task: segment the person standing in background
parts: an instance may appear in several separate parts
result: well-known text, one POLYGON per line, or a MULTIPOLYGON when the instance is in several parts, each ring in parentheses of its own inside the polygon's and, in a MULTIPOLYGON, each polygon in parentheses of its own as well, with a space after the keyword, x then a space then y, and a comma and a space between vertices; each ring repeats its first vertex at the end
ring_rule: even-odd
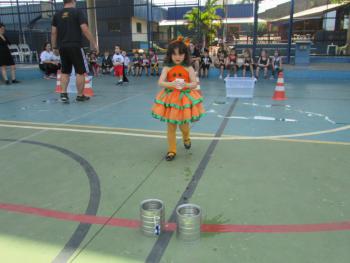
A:
POLYGON ((6 85, 10 85, 11 83, 8 79, 7 74, 7 67, 10 66, 11 70, 12 83, 14 84, 19 83, 19 82, 16 78, 16 72, 15 63, 11 54, 11 52, 9 48, 10 43, 6 36, 4 35, 5 33, 5 25, 2 23, 0 23, 0 65, 1 67, 3 80, 5 81, 6 85))
POLYGON ((63 0, 64 4, 64 8, 56 13, 53 18, 52 25, 51 42, 53 50, 58 47, 61 58, 62 68, 61 84, 62 86, 61 101, 65 103, 69 103, 69 98, 67 93, 67 89, 73 65, 76 73, 77 98, 76 96, 76 101, 86 101, 90 99, 83 94, 85 82, 85 77, 84 75, 87 71, 87 64, 82 46, 82 34, 89 40, 97 54, 99 53, 97 44, 88 27, 88 23, 86 18, 82 11, 76 8, 76 0, 63 0))

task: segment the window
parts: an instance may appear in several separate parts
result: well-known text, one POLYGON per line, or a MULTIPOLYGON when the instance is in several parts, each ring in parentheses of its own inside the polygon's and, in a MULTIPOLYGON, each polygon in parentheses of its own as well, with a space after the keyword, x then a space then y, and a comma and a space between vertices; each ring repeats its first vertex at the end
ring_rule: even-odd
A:
POLYGON ((142 24, 139 22, 137 22, 136 25, 137 29, 137 33, 142 33, 142 24))
POLYGON ((119 32, 121 31, 120 26, 120 22, 116 21, 109 21, 108 24, 108 31, 111 32, 119 32))

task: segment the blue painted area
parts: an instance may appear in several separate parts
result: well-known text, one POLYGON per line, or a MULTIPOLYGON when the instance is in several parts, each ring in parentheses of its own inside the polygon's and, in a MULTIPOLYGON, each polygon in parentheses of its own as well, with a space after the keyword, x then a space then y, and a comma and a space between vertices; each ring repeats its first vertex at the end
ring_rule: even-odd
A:
POLYGON ((335 57, 329 56, 311 56, 310 59, 311 63, 350 63, 350 57, 343 57, 333 56, 335 57))
POLYGON ((350 71, 341 70, 337 71, 323 70, 311 70, 306 67, 307 68, 301 68, 290 70, 285 70, 285 79, 289 81, 292 81, 296 79, 313 80, 330 80, 328 81, 335 80, 345 80, 349 81, 350 79, 350 71))
MULTIPOLYGON (((27 80, 38 79, 43 78, 43 74, 38 67, 37 69, 31 68, 25 69, 27 68, 18 68, 16 69, 16 73, 17 79, 22 80, 27 80)), ((8 71, 8 77, 9 75, 10 71, 9 73, 8 71)))
MULTIPOLYGON (((94 90, 96 95, 89 103, 80 103, 74 102, 74 94, 70 94, 71 104, 64 105, 57 101, 58 95, 54 93, 55 84, 54 80, 47 81, 42 79, 28 80, 18 85, 6 86, 2 85, 0 91, 0 120, 22 121, 65 124, 91 125, 124 128, 130 128, 165 131, 166 125, 152 118, 150 112, 155 96, 159 89, 157 85, 157 78, 146 77, 138 78, 130 78, 131 83, 118 88, 115 84, 116 80, 111 76, 105 76, 94 80, 94 90)), ((350 123, 350 108, 348 107, 350 98, 350 89, 347 81, 321 80, 321 81, 294 79, 285 83, 288 100, 283 102, 274 101, 271 99, 276 85, 275 81, 260 80, 256 83, 254 99, 239 99, 232 117, 243 117, 248 119, 230 119, 224 135, 233 135, 254 136, 291 134, 327 130, 341 127, 350 123), (253 116, 260 116, 281 119, 293 119, 297 122, 289 122, 265 120, 255 120, 253 116)), ((201 85, 204 96, 204 105, 207 111, 206 116, 199 122, 193 124, 193 132, 212 133, 216 132, 233 99, 225 98, 226 93, 224 81, 215 79, 201 80, 201 85)), ((343 132, 340 140, 350 141, 348 133, 343 132)), ((339 137, 335 136, 329 138, 335 140, 339 137)), ((321 140, 324 137, 316 137, 321 140)))

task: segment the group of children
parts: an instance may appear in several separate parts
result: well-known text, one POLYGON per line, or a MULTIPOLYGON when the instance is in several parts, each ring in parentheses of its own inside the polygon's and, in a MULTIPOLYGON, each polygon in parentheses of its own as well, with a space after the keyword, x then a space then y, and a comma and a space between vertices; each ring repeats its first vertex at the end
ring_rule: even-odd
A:
POLYGON ((215 61, 215 66, 220 70, 220 74, 219 78, 222 79, 224 75, 225 70, 227 70, 227 78, 232 74, 237 78, 237 73, 240 68, 242 68, 242 76, 245 77, 247 71, 250 71, 251 77, 254 78, 259 78, 260 69, 264 72, 264 79, 268 78, 268 72, 271 68, 271 78, 274 78, 278 72, 282 70, 283 67, 282 62, 282 58, 278 50, 275 50, 274 55, 271 59, 266 50, 262 50, 258 59, 256 63, 255 63, 251 53, 251 49, 245 49, 240 57, 236 52, 236 48, 232 48, 228 54, 222 49, 218 51, 217 58, 215 61))
MULTIPOLYGON (((105 51, 103 56, 100 58, 93 52, 87 55, 87 60, 89 64, 90 71, 92 72, 94 76, 98 76, 100 72, 103 74, 109 74, 113 71, 115 76, 120 78, 131 75, 136 76, 142 76, 143 72, 144 72, 146 76, 155 75, 159 76, 159 68, 158 57, 154 50, 150 49, 148 54, 144 52, 142 53, 135 52, 132 59, 129 58, 125 50, 122 51, 120 47, 116 45, 114 53, 112 56, 108 51, 105 51)), ((119 79, 118 85, 122 83, 119 79)))

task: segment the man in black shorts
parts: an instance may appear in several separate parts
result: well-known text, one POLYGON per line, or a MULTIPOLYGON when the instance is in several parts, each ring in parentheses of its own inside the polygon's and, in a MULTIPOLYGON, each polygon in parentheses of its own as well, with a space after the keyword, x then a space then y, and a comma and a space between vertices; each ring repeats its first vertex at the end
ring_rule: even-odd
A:
POLYGON ((98 47, 94 38, 88 28, 88 22, 83 12, 76 8, 76 0, 64 0, 64 8, 56 13, 53 18, 52 25, 52 32, 51 37, 52 47, 54 48, 58 47, 60 53, 62 66, 61 87, 62 85, 61 101, 65 103, 69 102, 67 91, 70 75, 72 71, 73 65, 76 73, 76 85, 78 94, 76 100, 79 101, 85 101, 90 98, 83 95, 85 80, 85 74, 87 70, 87 65, 84 52, 82 48, 82 35, 84 35, 91 43, 97 53, 98 53, 98 47))

